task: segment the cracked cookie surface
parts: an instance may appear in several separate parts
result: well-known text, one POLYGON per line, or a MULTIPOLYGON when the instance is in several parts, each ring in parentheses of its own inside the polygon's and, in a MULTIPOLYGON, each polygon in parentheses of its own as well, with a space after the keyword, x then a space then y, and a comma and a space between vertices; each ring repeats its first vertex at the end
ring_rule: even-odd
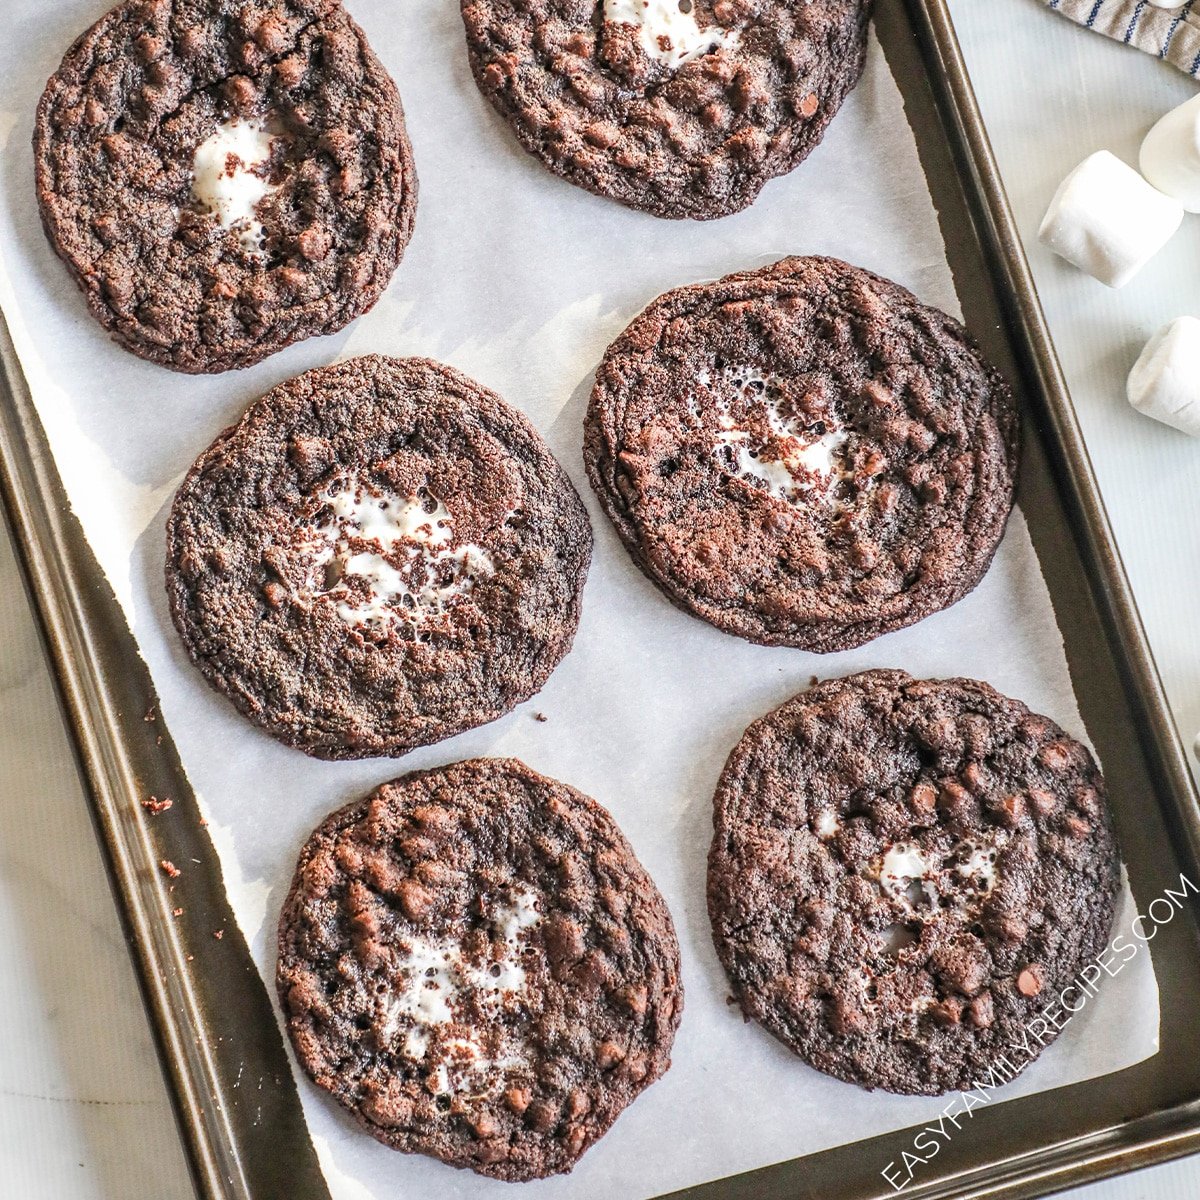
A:
POLYGON ((525 1180, 568 1171, 634 1099, 666 1070, 683 1003, 676 936, 665 903, 609 814, 593 800, 510 759, 477 759, 402 777, 329 817, 306 842, 280 919, 277 985, 289 1035, 305 1071, 383 1143, 500 1179, 525 1180))
POLYGON ((1009 388, 956 321, 889 280, 830 258, 786 258, 772 266, 670 291, 652 302, 608 349, 597 373, 585 425, 585 460, 594 489, 636 563, 676 604, 723 630, 753 641, 823 652, 847 649, 921 619, 956 602, 978 585, 1000 541, 1013 500, 1018 457, 1018 418, 1009 388))
POLYGON ((1107 945, 1119 884, 1119 860, 1102 776, 1088 750, 1048 719, 978 681, 919 681, 901 671, 878 670, 820 683, 751 725, 730 756, 716 791, 707 899, 715 944, 741 1008, 815 1068, 848 1082, 900 1093, 933 1094, 976 1086, 1001 1055, 1024 1067, 1057 1035, 1052 1023, 1035 1039, 1025 1030, 1107 945))
POLYGON ((167 588, 173 619, 192 661, 245 715, 279 739, 316 756, 335 759, 398 754, 493 720, 540 689, 573 641, 591 549, 591 527, 579 496, 533 425, 500 397, 450 367, 432 361, 369 356, 305 373, 272 389, 199 458, 178 490, 167 525, 167 588))
POLYGON ((752 203, 766 182, 795 168, 817 144, 864 67, 869 0, 491 0, 461 0, 471 66, 480 90, 511 126, 522 146, 558 175, 590 191, 662 217, 711 219, 737 212, 752 203))
POLYGON ((37 194, 46 234, 85 294, 91 312, 120 344, 135 354, 179 371, 198 373, 246 367, 300 339, 336 331, 372 306, 387 285, 411 236, 418 186, 397 88, 355 24, 336 0, 126 0, 77 39, 48 83, 38 108, 34 142, 37 194))

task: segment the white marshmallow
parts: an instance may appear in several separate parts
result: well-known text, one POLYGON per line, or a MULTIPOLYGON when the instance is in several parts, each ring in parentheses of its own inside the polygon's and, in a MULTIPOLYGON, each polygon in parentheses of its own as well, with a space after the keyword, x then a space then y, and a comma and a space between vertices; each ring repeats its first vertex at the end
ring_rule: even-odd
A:
POLYGON ((1166 244, 1182 222, 1183 208, 1179 201, 1153 188, 1138 173, 1106 150, 1089 156, 1067 176, 1054 195, 1039 230, 1039 240, 1057 254, 1110 287, 1121 288, 1166 244))
MULTIPOLYGON (((742 396, 748 410, 761 408, 771 435, 766 443, 738 424, 730 412, 730 400, 718 394, 716 404, 720 429, 712 450, 722 464, 733 466, 738 474, 777 499, 799 505, 816 498, 829 500, 834 485, 851 473, 847 468, 849 433, 835 428, 820 435, 811 434, 781 410, 779 402, 780 380, 775 376, 765 376, 750 367, 728 366, 721 371, 721 382, 742 396)), ((698 382, 709 388, 714 382, 707 372, 701 372, 698 382)))
POLYGON ((640 43, 646 54, 674 70, 690 60, 723 48, 731 51, 739 42, 739 32, 718 26, 699 27, 693 5, 684 13, 678 0, 604 0, 604 19, 610 23, 631 25, 638 29, 640 43))
POLYGON ((816 819, 815 828, 818 836, 822 839, 826 840, 833 837, 842 828, 835 810, 827 809, 819 813, 816 819))
POLYGON ((1200 319, 1184 315, 1163 327, 1148 342, 1135 364, 1128 378, 1127 393, 1130 404, 1139 411, 1192 436, 1200 437, 1200 319))
POLYGON ((222 227, 236 232, 244 249, 251 253, 260 253, 264 230, 257 216, 257 204, 276 188, 259 171, 270 159, 273 137, 260 122, 234 119, 219 125, 214 132, 197 147, 193 167, 192 196, 201 206, 214 214, 222 227))
POLYGON ((1200 212, 1200 94, 1163 115, 1143 140, 1138 163, 1145 178, 1156 188, 1179 201, 1188 212, 1200 212))
POLYGON ((339 476, 317 496, 333 513, 333 521, 317 528, 307 546, 313 553, 310 571, 313 594, 334 597, 338 616, 350 626, 381 625, 402 618, 417 624, 440 615, 452 603, 472 590, 477 579, 494 575, 495 565, 489 553, 473 543, 450 549, 445 546, 452 538, 452 516, 441 501, 433 497, 433 512, 427 510, 425 500, 418 496, 401 497, 363 484, 355 477, 339 476), (343 599, 350 577, 365 581, 368 597, 343 599), (398 542, 409 544, 401 569, 393 565, 398 542), (336 581, 331 588, 325 585, 328 566, 337 560, 336 581), (373 543, 382 553, 354 549, 354 542, 373 543), (425 582, 415 585, 411 573, 419 563, 425 582))

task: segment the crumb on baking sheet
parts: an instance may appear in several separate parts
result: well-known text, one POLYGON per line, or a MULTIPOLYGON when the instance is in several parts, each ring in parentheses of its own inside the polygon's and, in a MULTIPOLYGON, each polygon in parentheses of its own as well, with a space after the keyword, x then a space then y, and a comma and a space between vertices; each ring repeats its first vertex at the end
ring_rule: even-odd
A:
POLYGON ((182 874, 181 870, 172 862, 167 859, 162 859, 159 864, 162 871, 170 878, 174 879, 182 874))
POLYGON ((141 800, 141 806, 153 815, 158 815, 169 810, 173 805, 172 799, 168 797, 157 797, 153 795, 141 800))

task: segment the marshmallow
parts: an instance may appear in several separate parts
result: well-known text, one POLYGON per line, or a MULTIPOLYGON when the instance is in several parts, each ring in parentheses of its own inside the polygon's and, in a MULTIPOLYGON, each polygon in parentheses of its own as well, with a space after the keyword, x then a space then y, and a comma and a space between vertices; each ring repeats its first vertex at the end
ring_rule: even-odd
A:
POLYGON ((1142 143, 1139 162, 1143 175, 1156 188, 1179 201, 1188 212, 1200 212, 1200 94, 1165 114, 1152 128, 1142 143))
POLYGON ((257 204, 276 188, 261 172, 270 159, 273 137, 260 122, 234 119, 219 125, 196 149, 193 166, 192 198, 203 208, 213 213, 223 228, 235 231, 243 248, 253 254, 261 253, 265 233, 257 214, 257 204))
POLYGON ((1184 315, 1163 327, 1148 342, 1128 376, 1127 393, 1130 404, 1139 411, 1192 436, 1200 437, 1200 319, 1184 315))
POLYGON ((1145 182, 1138 173, 1106 150, 1089 156, 1067 176, 1054 195, 1039 230, 1038 239, 1051 250, 1112 288, 1122 287, 1159 251, 1177 230, 1183 218, 1183 205, 1145 182))
POLYGON ((733 50, 739 42, 739 32, 718 26, 699 26, 694 4, 688 4, 685 12, 679 0, 604 0, 603 20, 616 24, 626 24, 638 28, 640 44, 647 55, 674 70, 693 59, 720 49, 733 50))

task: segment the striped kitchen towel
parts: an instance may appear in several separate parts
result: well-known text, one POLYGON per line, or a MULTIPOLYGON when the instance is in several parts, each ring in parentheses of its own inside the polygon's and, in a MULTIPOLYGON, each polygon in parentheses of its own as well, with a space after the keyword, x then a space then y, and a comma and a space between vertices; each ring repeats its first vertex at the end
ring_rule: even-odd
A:
POLYGON ((1200 0, 1190 0, 1175 7, 1159 7, 1147 0, 1044 0, 1050 8, 1087 27, 1165 59, 1195 78, 1200 78, 1200 0))

